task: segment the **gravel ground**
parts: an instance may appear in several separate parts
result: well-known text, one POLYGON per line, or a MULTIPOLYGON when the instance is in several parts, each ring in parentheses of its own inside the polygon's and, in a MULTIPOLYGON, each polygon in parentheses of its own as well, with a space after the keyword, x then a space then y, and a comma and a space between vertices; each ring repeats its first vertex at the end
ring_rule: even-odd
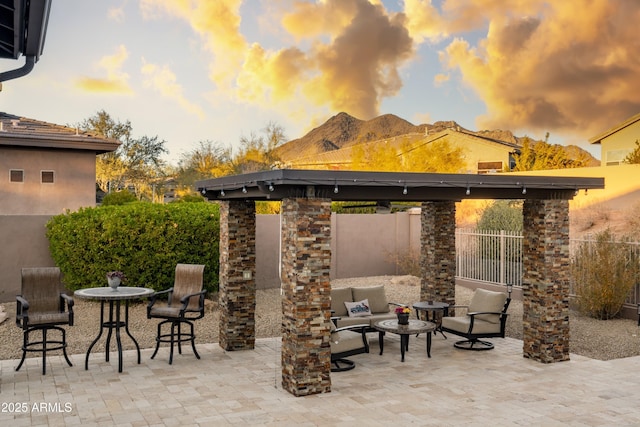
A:
MULTIPOLYGON (((570 315, 571 337, 571 353, 601 360, 607 360, 640 355, 640 330, 636 321, 624 319, 600 321, 584 317, 572 311, 570 315)), ((76 298, 74 307, 75 325, 68 328, 68 354, 83 354, 98 332, 100 304, 76 298)), ((332 287, 385 285, 388 301, 410 304, 419 300, 419 280, 412 276, 379 276, 363 278, 339 279, 332 282, 332 287)), ((274 289, 257 291, 256 319, 256 334, 258 338, 279 336, 281 332, 281 304, 280 289, 274 289)), ((15 303, 4 303, 7 318, 0 326, 0 359, 19 359, 21 355, 22 332, 15 324, 15 303)), ((154 340, 158 321, 146 319, 146 303, 131 303, 129 328, 138 341, 141 348, 150 348, 155 346, 154 340)), ((219 315, 216 302, 208 301, 205 317, 196 322, 196 342, 205 343, 218 342, 219 315)), ((510 306, 507 327, 507 336, 522 340, 522 301, 513 300, 510 306)), ((462 287, 456 287, 457 304, 467 304, 472 294, 472 290, 462 287)), ((125 334, 122 340, 125 350, 134 348, 129 338, 125 334)), ((94 354, 104 350, 104 335, 93 350, 94 354)), ((111 345, 115 350, 115 338, 111 345)))

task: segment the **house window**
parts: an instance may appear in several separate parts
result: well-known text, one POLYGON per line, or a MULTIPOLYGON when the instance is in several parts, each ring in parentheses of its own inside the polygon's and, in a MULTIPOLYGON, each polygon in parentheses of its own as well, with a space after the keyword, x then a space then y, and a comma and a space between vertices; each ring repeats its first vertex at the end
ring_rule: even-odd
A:
POLYGON ((494 173, 501 172, 502 172, 503 168, 503 164, 502 161, 496 161, 494 162, 478 162, 478 174, 494 173))
POLYGON ((54 171, 41 171, 41 183, 54 183, 54 171))
POLYGON ((606 156, 606 166, 618 165, 622 164, 627 155, 632 151, 630 150, 622 149, 620 150, 615 150, 607 151, 606 156))
POLYGON ((10 170, 10 182, 24 182, 24 171, 22 170, 10 170))

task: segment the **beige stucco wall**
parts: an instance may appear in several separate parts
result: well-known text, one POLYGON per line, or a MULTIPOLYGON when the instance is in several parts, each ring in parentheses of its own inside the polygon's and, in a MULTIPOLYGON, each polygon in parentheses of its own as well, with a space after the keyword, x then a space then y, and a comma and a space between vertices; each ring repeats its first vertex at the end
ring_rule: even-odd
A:
POLYGON ((20 273, 22 267, 55 266, 49 252, 45 225, 52 215, 60 214, 67 210, 75 211, 82 207, 95 206, 95 171, 96 157, 95 152, 75 150, 56 150, 3 147, 0 154, 0 243, 0 301, 15 301, 15 295, 19 293, 21 280, 20 273), (10 171, 15 169, 24 171, 24 181, 19 183, 10 182, 10 171), (41 171, 54 171, 54 183, 41 183, 41 171))
MULTIPOLYGON (((476 173, 478 170, 478 162, 495 162, 499 161, 503 163, 503 168, 508 168, 510 158, 509 154, 514 150, 512 148, 495 143, 491 143, 480 138, 471 137, 463 134, 455 133, 451 133, 443 139, 449 142, 453 147, 457 147, 463 150, 468 173, 476 173)), ((496 171, 501 173, 501 170, 496 171)))
MULTIPOLYGON (((393 257, 407 254, 411 251, 418 252, 420 247, 420 210, 393 214, 362 215, 354 214, 332 214, 331 229, 331 249, 332 253, 330 279, 384 275, 394 275, 402 273, 395 262, 393 257)), ((258 215, 256 219, 256 288, 261 289, 279 287, 280 221, 279 215, 258 215)))
POLYGON ((96 157, 95 152, 75 150, 37 150, 3 147, 0 157, 0 215, 49 215, 62 213, 65 209, 76 210, 81 207, 95 206, 95 171, 96 157), (24 170, 24 182, 18 183, 10 182, 10 173, 12 169, 24 170), (54 183, 41 183, 41 171, 54 171, 54 183))
POLYGON ((640 165, 634 165, 624 164, 615 166, 602 166, 596 167, 538 171, 522 172, 513 174, 537 176, 588 177, 603 177, 605 180, 605 188, 601 190, 590 190, 586 193, 582 190, 570 203, 570 209, 580 209, 595 205, 604 204, 609 208, 618 210, 628 208, 631 204, 640 202, 640 165))
POLYGON ((14 302, 16 295, 20 293, 21 279, 21 267, 41 267, 56 266, 49 253, 48 242, 45 233, 45 225, 51 216, 45 215, 0 215, 0 265, 0 302, 14 302))

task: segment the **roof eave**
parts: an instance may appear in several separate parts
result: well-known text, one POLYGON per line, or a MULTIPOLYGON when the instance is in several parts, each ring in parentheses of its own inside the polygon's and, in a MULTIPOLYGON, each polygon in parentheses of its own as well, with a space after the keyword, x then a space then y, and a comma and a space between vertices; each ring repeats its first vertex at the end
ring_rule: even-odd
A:
POLYGON ((600 144, 602 140, 609 136, 630 125, 640 120, 640 112, 619 124, 596 136, 589 139, 588 141, 592 144, 600 144))
POLYGON ((4 134, 0 132, 0 145, 5 146, 40 148, 79 150, 95 151, 98 154, 115 151, 121 143, 114 140, 113 142, 102 139, 93 138, 80 135, 76 136, 63 137, 59 136, 19 135, 8 133, 4 134))

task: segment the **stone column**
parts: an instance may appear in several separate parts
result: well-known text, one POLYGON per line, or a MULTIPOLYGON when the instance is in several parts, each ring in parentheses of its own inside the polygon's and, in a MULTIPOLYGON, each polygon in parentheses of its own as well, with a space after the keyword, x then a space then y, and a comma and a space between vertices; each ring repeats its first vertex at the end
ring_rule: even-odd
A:
POLYGON ((220 315, 219 344, 222 348, 228 351, 253 349, 255 345, 255 314, 256 296, 255 273, 256 264, 255 235, 256 231, 255 216, 255 202, 247 200, 220 201, 220 252, 219 297, 220 315))
POLYGON ((525 200, 523 208, 523 313, 523 356, 544 363, 569 360, 570 331, 569 324, 569 276, 570 272, 569 245, 569 204, 567 200, 525 200))
POLYGON ((456 262, 455 239, 455 201, 432 201, 422 203, 421 224, 421 254, 420 259, 421 275, 420 301, 432 300, 449 303, 451 305, 455 304, 455 282, 456 262))
POLYGON ((282 201, 281 213, 282 225, 282 252, 281 273, 283 300, 282 375, 282 387, 293 395, 300 396, 327 392, 331 392, 329 326, 330 319, 331 209, 331 201, 327 199, 290 198, 282 201))

